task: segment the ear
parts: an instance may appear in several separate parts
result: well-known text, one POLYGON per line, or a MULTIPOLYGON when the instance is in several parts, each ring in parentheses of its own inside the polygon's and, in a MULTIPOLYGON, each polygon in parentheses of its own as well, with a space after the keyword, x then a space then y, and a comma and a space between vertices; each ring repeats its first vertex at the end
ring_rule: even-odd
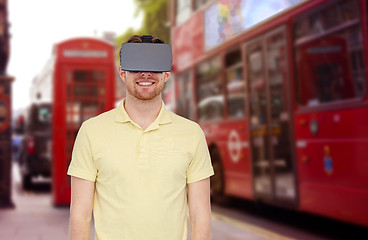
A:
POLYGON ((121 69, 121 66, 119 66, 119 75, 123 82, 126 83, 126 72, 121 69))
POLYGON ((164 72, 164 82, 166 82, 169 78, 171 74, 171 72, 164 72))

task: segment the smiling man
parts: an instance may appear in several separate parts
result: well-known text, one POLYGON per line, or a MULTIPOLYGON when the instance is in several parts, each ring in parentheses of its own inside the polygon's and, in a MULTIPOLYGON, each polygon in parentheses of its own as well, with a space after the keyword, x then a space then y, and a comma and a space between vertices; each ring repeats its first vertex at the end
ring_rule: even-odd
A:
POLYGON ((72 187, 70 217, 70 240, 90 239, 91 216, 93 211, 96 240, 187 240, 187 208, 189 208, 191 235, 192 240, 203 240, 210 239, 211 230, 210 185, 209 177, 214 174, 204 134, 198 125, 167 110, 161 98, 164 83, 169 79, 172 59, 171 46, 152 36, 139 36, 135 35, 122 45, 120 54, 121 64, 119 71, 121 79, 126 85, 126 96, 117 108, 85 121, 80 128, 74 145, 72 157, 68 172, 72 177, 71 181, 72 187))

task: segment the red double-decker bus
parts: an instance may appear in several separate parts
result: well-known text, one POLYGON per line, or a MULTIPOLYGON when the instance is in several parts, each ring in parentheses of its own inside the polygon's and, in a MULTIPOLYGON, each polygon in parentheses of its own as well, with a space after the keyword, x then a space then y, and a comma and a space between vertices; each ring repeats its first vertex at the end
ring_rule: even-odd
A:
POLYGON ((227 195, 287 207, 353 223, 368 226, 368 103, 367 92, 368 46, 367 23, 368 5, 366 0, 282 0, 259 1, 255 0, 209 0, 195 1, 177 0, 172 2, 172 41, 174 61, 174 81, 175 109, 177 113, 200 123, 206 135, 215 171, 212 181, 212 197, 221 202, 227 195))

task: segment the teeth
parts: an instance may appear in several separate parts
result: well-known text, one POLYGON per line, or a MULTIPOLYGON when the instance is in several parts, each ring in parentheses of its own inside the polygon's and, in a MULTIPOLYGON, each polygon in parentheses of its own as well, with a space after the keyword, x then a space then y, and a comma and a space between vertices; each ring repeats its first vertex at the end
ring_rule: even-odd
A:
POLYGON ((146 85, 151 85, 154 83, 150 82, 141 82, 137 84, 142 85, 148 86, 146 85))

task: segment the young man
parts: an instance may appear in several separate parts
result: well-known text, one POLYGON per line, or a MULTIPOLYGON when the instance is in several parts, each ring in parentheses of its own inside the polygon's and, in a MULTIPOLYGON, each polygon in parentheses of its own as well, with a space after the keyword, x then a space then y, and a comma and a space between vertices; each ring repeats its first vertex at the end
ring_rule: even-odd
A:
POLYGON ((210 185, 209 176, 214 175, 204 134, 197 124, 168 111, 161 99, 162 90, 170 75, 169 71, 161 69, 162 64, 158 64, 157 71, 153 71, 151 64, 156 59, 160 59, 164 62, 168 61, 167 56, 170 55, 169 64, 171 70, 171 47, 168 55, 166 48, 161 40, 147 36, 133 36, 126 45, 122 45, 121 58, 120 77, 126 85, 126 97, 117 108, 85 121, 80 128, 75 143, 68 173, 71 177, 70 240, 89 240, 92 210, 94 215, 95 235, 97 240, 187 240, 187 207, 189 207, 191 235, 191 240, 210 240, 211 226, 210 197, 210 185), (137 67, 127 65, 138 58, 137 67), (162 57, 158 46, 166 51, 162 57), (140 49, 144 46, 144 52, 140 49))

